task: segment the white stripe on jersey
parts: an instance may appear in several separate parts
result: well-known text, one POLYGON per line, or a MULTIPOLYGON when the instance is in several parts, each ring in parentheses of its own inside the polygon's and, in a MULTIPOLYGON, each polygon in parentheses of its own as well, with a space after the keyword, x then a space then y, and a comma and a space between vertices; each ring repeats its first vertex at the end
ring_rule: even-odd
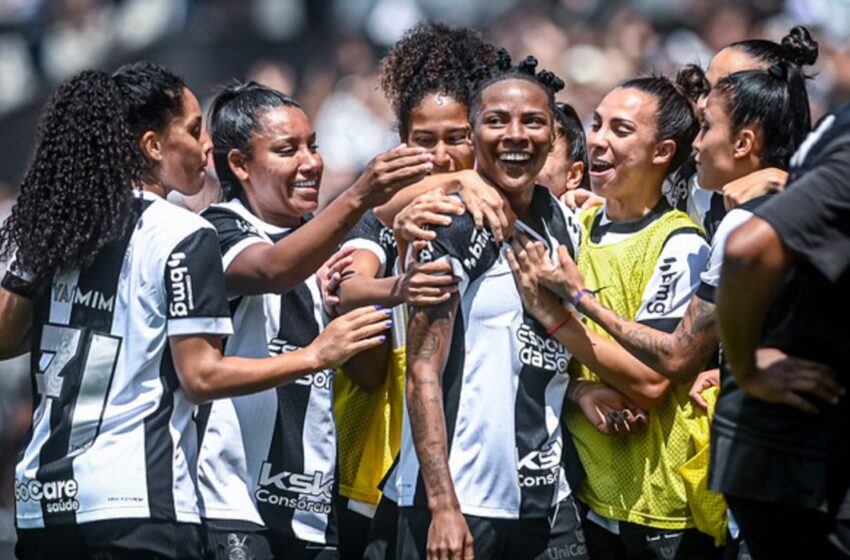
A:
MULTIPOLYGON (((216 401, 212 404, 201 447, 198 470, 198 483, 201 500, 201 515, 204 519, 244 521, 267 526, 274 530, 306 541, 326 543, 332 499, 309 494, 315 488, 329 488, 333 485, 336 465, 336 436, 333 412, 333 372, 324 371, 302 378, 289 385, 310 385, 309 402, 305 404, 304 431, 300 434, 287 434, 287 445, 300 441, 298 452, 304 456, 304 470, 299 473, 274 472, 267 459, 277 442, 273 440, 276 424, 280 424, 278 388, 251 395, 216 401), (291 510, 291 517, 283 527, 280 522, 261 515, 259 505, 291 510), (278 484, 287 485, 297 478, 309 491, 294 494, 281 489, 278 484)), ((276 346, 281 327, 281 297, 278 293, 240 297, 233 318, 235 333, 226 343, 225 354, 247 357, 269 357, 271 346, 276 346)), ((241 227, 246 236, 227 248, 223 259, 229 264, 245 249, 258 242, 272 243, 270 235, 285 234, 287 230, 267 224, 252 214, 237 200, 211 206, 212 211, 224 209, 235 214, 245 222, 241 227)), ((315 275, 305 281, 313 302, 312 315, 319 329, 323 328, 325 319, 315 275)), ((211 216, 211 221, 218 226, 217 220, 211 216)))
POLYGON ((196 456, 196 432, 192 425, 193 406, 180 389, 168 349, 169 326, 177 324, 182 332, 226 335, 231 333, 219 262, 211 259, 212 269, 206 269, 201 261, 178 251, 183 243, 207 243, 215 250, 214 232, 205 220, 146 192, 133 204, 146 205, 124 246, 104 250, 89 269, 56 275, 44 295, 35 301, 34 344, 41 343, 33 354, 34 372, 43 390, 37 394, 33 436, 16 470, 16 503, 18 528, 39 528, 49 524, 68 524, 127 518, 149 518, 166 521, 199 522, 193 474, 196 456), (54 399, 73 399, 69 417, 52 418, 54 399), (50 430, 67 431, 69 442, 66 449, 57 449, 50 430))
MULTIPOLYGON (((563 445, 560 414, 569 378, 565 370, 571 355, 557 340, 541 338, 529 324, 504 252, 508 245, 503 243, 497 259, 478 277, 471 279, 466 270, 474 267, 459 258, 472 260, 483 252, 476 233, 471 232, 469 255, 441 255, 436 259, 451 262, 455 274, 461 276, 459 312, 464 322, 462 350, 454 339, 443 380, 462 375, 456 413, 446 418, 449 437, 449 468, 461 509, 465 514, 493 518, 515 519, 527 516, 546 516, 549 508, 569 496, 570 490, 561 463, 563 445), (528 414, 541 414, 541 425, 533 428, 540 438, 533 443, 534 448, 520 453, 520 432, 527 438, 522 409, 518 414, 517 403, 521 390, 534 391, 538 375, 552 375, 534 397, 528 414), (535 488, 552 490, 544 504, 536 503, 535 488), (457 349, 462 357, 462 371, 449 371, 456 359, 457 349)), ((424 500, 406 402, 399 464, 387 481, 395 479, 396 489, 385 489, 385 496, 398 495, 399 506, 423 505, 424 500)), ((558 204, 566 230, 558 232, 562 237, 568 231, 574 244, 580 236, 576 219, 569 223, 567 210, 558 204)), ((548 229, 552 224, 544 223, 551 257, 556 261, 558 241, 548 229)), ((535 238, 542 239, 532 229, 520 224, 518 228, 535 238)))

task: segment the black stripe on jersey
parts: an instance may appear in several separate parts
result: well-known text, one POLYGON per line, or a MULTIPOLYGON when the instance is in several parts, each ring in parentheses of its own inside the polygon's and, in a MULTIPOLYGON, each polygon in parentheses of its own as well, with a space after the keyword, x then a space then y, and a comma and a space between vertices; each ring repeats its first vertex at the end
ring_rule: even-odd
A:
MULTIPOLYGON (((37 477, 42 483, 74 480, 73 458, 90 446, 99 431, 103 413, 111 385, 121 340, 110 335, 116 301, 118 284, 127 248, 134 229, 128 226, 121 238, 103 249, 88 268, 80 270, 76 285, 58 284, 59 275, 52 283, 53 299, 63 298, 72 303, 68 326, 45 324, 43 328, 60 329, 80 329, 76 352, 59 374, 62 378, 60 396, 53 401, 50 417, 50 435, 40 450, 37 477)), ((75 523, 76 515, 70 507, 65 511, 45 499, 41 503, 45 525, 75 523)), ((149 202, 136 199, 133 206, 134 218, 131 223, 136 223, 149 202)))
MULTIPOLYGON (((268 529, 295 538, 292 528, 295 507, 288 507, 290 501, 298 502, 300 492, 291 488, 292 477, 306 475, 303 442, 305 423, 313 384, 300 383, 296 381, 277 387, 278 408, 269 453, 261 469, 258 491, 264 490, 276 498, 257 502, 258 510, 268 529)), ((283 353, 308 346, 320 333, 313 313, 314 303, 306 283, 301 283, 292 290, 281 296, 280 321, 278 336, 270 342, 270 353, 283 353)))
POLYGON ((179 382, 173 360, 170 345, 166 344, 160 363, 160 381, 163 387, 163 395, 156 410, 144 420, 145 466, 148 500, 151 518, 168 521, 176 521, 176 511, 173 492, 173 466, 174 444, 170 433, 169 426, 174 407, 174 394, 179 388, 179 382))
MULTIPOLYGON (((543 226, 547 233, 557 240, 560 245, 565 245, 571 257, 575 259, 574 248, 574 244, 569 232, 577 226, 569 227, 563 213, 558 207, 558 202, 550 193, 548 189, 538 185, 535 189, 532 201, 533 214, 542 221, 543 226)), ((544 236, 544 242, 548 245, 548 239, 544 236)))
POLYGON ((515 430, 518 461, 518 475, 520 483, 520 517, 545 515, 551 506, 558 487, 561 449, 543 449, 549 437, 546 421, 546 388, 556 373, 557 354, 565 352, 560 344, 546 334, 545 329, 523 310, 523 324, 531 329, 524 336, 533 335, 539 341, 532 344, 526 343, 521 352, 534 353, 534 357, 521 358, 523 365, 519 375, 515 403, 515 430), (537 362, 538 358, 544 363, 551 360, 550 368, 536 367, 529 362, 537 362), (551 456, 558 456, 557 464, 546 458, 551 456))

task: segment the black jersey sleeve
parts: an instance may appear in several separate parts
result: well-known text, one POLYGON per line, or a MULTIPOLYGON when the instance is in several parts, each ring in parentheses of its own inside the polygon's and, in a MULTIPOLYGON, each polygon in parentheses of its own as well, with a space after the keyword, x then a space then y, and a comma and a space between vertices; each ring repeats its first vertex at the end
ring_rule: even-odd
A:
POLYGON ((211 206, 202 213, 202 217, 211 223, 215 229, 218 236, 218 242, 220 249, 220 256, 225 270, 242 250, 256 243, 270 243, 266 238, 262 236, 255 226, 238 214, 230 209, 218 206, 211 206))
POLYGON ((754 213, 769 223, 779 235, 783 243, 832 282, 837 282, 850 268, 850 179, 850 134, 844 134, 822 149, 822 153, 808 156, 818 158, 811 167, 791 180, 785 192, 775 196, 756 209, 754 213))
POLYGON ((186 237, 175 246, 167 258, 164 269, 164 278, 166 297, 166 313, 169 336, 193 334, 211 334, 230 335, 232 331, 218 241, 214 230, 206 227, 195 231, 186 237))
POLYGON ((1 283, 3 288, 17 295, 27 299, 35 299, 44 287, 44 283, 40 282, 20 265, 16 257, 13 257, 10 261, 1 283))
POLYGON ((441 260, 447 260, 452 263, 455 275, 470 282, 479 277, 490 268, 499 257, 499 247, 489 229, 477 229, 469 213, 452 218, 451 224, 447 226, 439 226, 431 228, 437 233, 437 238, 429 243, 428 247, 420 252, 418 261, 423 262, 431 262, 441 260))
POLYGON ((398 256, 398 249, 393 231, 378 220, 373 211, 369 210, 348 234, 342 243, 342 247, 353 247, 357 249, 365 249, 375 254, 381 265, 379 276, 383 277, 391 275, 398 256))

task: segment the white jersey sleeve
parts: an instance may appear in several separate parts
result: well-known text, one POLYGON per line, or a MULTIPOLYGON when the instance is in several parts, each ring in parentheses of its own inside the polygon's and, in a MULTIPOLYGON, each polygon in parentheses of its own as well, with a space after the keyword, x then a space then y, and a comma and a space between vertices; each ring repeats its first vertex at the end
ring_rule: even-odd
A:
POLYGON ((655 268, 642 296, 642 303, 635 318, 636 321, 666 332, 672 332, 683 316, 690 300, 698 287, 700 273, 704 270, 708 258, 709 248, 702 236, 692 231, 684 231, 672 235, 666 242, 656 263, 655 268))
POLYGON ((736 208, 729 212, 720 223, 712 241, 707 264, 700 276, 701 281, 697 294, 701 299, 714 303, 715 299, 715 290, 719 284, 721 269, 725 252, 725 243, 732 232, 752 216, 750 211, 740 208, 736 208))

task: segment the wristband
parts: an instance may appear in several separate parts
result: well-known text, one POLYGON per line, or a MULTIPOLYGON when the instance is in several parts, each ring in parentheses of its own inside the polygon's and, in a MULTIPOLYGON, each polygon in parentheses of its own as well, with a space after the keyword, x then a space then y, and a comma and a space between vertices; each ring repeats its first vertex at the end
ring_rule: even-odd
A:
POLYGON ((584 289, 580 290, 575 297, 572 302, 573 307, 577 309, 579 304, 581 300, 584 296, 589 294, 594 296, 606 288, 603 287, 596 290, 584 289))
POLYGON ((548 329, 546 332, 548 336, 552 336, 556 332, 562 327, 568 323, 572 318, 572 313, 567 311, 563 319, 548 329))

